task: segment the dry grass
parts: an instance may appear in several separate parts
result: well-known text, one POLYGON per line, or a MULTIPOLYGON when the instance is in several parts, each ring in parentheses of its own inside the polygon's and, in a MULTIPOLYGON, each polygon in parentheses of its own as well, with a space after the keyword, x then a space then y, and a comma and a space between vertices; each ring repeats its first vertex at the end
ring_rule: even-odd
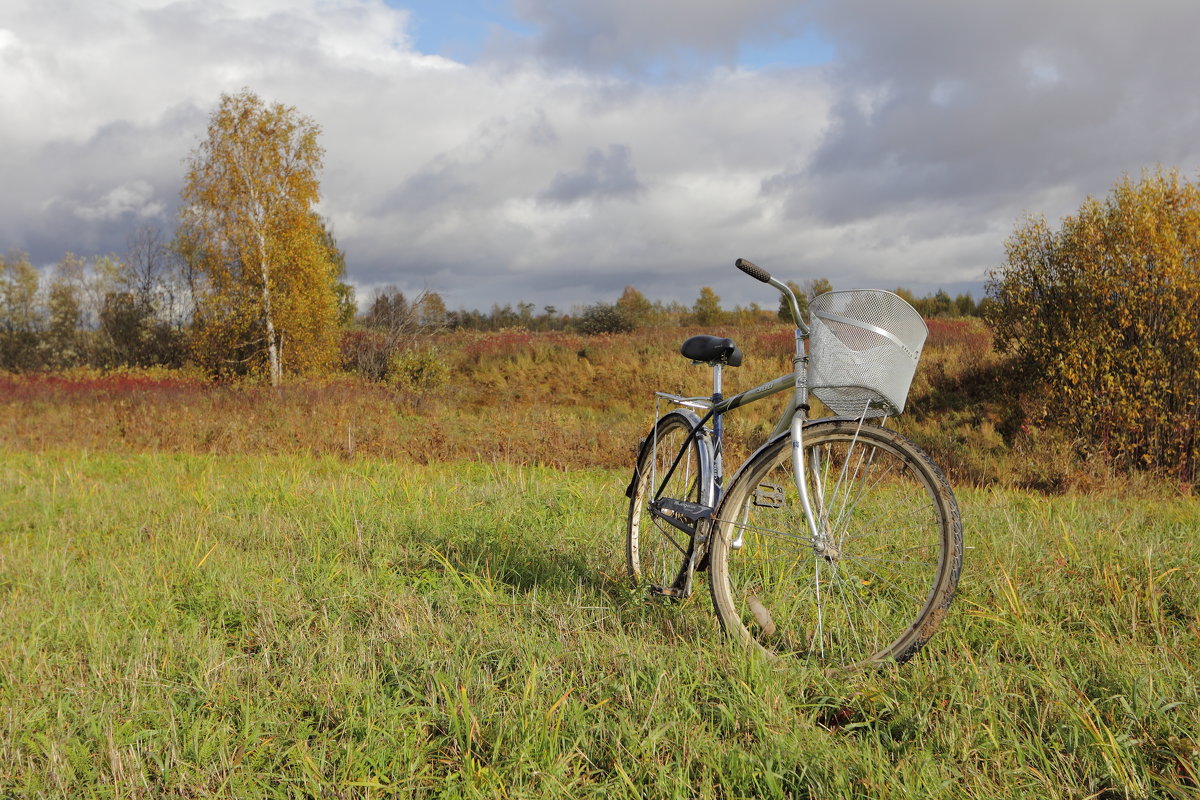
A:
MULTIPOLYGON (((80 370, 57 374, 0 375, 0 444, 32 452, 64 447, 117 452, 174 452, 195 454, 280 453, 397 459, 420 462, 474 460, 567 468, 629 466, 634 447, 654 419, 654 390, 700 395, 710 391, 708 370, 682 359, 677 346, 697 329, 656 327, 629 334, 588 337, 564 333, 509 330, 491 333, 460 332, 435 338, 428 345, 448 369, 448 381, 434 388, 366 381, 351 375, 293 381, 277 389, 251 382, 215 384, 187 371, 96 372, 80 370)), ((1030 425, 1006 359, 993 349, 990 333, 979 320, 930 320, 930 335, 900 428, 929 452, 957 485, 1000 485, 1054 492, 1098 490, 1131 483, 1108 470, 1102 459, 1080 459, 1071 435, 1030 425)), ((792 332, 784 326, 764 325, 713 331, 736 339, 747 356, 744 367, 726 370, 726 395, 766 382, 790 369, 792 332)), ((727 419, 727 463, 736 464, 764 439, 783 403, 782 396, 738 411, 727 419)))
MULTIPOLYGON (((350 376, 291 382, 277 389, 254 383, 213 383, 194 373, 166 371, 110 372, 79 370, 56 374, 0 375, 0 442, 15 449, 38 451, 63 447, 122 452, 237 453, 295 453, 377 457, 419 461, 480 460, 568 467, 625 466, 639 437, 653 420, 653 389, 701 394, 708 391, 708 373, 672 352, 689 332, 672 330, 639 335, 589 337, 510 331, 488 334, 466 333, 443 337, 433 345, 452 369, 449 383, 431 392, 366 381, 350 376)), ((775 356, 730 376, 730 385, 746 387, 786 370, 786 360, 775 356)), ((733 429, 734 440, 752 435, 760 420, 749 418, 733 429)), ((759 337, 770 349, 779 337, 764 331, 759 337)))

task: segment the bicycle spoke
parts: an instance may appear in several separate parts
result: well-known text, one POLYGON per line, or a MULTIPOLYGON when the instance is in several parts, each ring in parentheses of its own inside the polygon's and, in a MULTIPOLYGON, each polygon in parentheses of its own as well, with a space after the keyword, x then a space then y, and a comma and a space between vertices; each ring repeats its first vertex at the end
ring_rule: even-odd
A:
POLYGON ((717 524, 719 532, 712 585, 717 610, 748 639, 774 652, 804 655, 838 667, 885 657, 906 658, 934 627, 919 624, 938 596, 946 594, 947 580, 956 578, 957 561, 942 555, 948 541, 959 548, 958 528, 947 540, 947 524, 932 482, 941 479, 900 435, 865 424, 835 421, 816 425, 795 468, 803 466, 818 535, 815 542, 800 511, 802 507, 786 440, 764 454, 735 481, 717 524), (759 502, 763 486, 782 487, 782 496, 770 495, 772 502, 759 502), (745 537, 740 550, 725 547, 725 537, 745 537))
MULTIPOLYGON (((838 514, 838 520, 844 518, 846 507, 850 497, 851 487, 855 485, 857 476, 868 453, 865 448, 859 446, 857 431, 850 445, 849 450, 846 456, 839 481, 834 490, 834 498, 837 498, 847 471, 854 457, 856 447, 858 451, 858 462, 855 466, 852 478, 846 485, 842 506, 838 514)), ((823 523, 828 523, 828 519, 824 519, 823 523)))
POLYGON ((647 441, 635 470, 635 490, 631 500, 626 549, 629 575, 635 584, 673 588, 690 567, 693 543, 691 536, 652 512, 649 504, 662 497, 689 502, 701 502, 706 479, 701 453, 703 443, 691 435, 696 419, 680 412, 671 412, 660 418, 647 441))
POLYGON ((687 551, 687 547, 677 542, 678 534, 675 533, 676 529, 669 525, 658 520, 655 520, 656 525, 656 529, 668 543, 682 554, 686 555, 687 551))
MULTIPOLYGON (((872 617, 877 623, 875 627, 882 630, 887 630, 889 627, 885 620, 872 608, 870 604, 862 602, 859 598, 858 593, 853 593, 852 597, 863 610, 872 617)), ((858 627, 854 621, 854 615, 850 608, 848 603, 846 603, 847 620, 849 625, 854 629, 856 641, 858 640, 857 633, 858 627)), ((865 649, 860 646, 857 650, 862 653, 865 649)), ((849 592, 842 591, 843 599, 849 592)), ((873 641, 878 643, 878 637, 874 636, 873 641)), ((874 649, 877 645, 873 644, 870 649, 874 649)))
MULTIPOLYGON (((811 547, 813 543, 811 537, 772 528, 768 528, 742 523, 731 523, 730 527, 741 531, 773 537, 795 543, 805 547, 811 547)), ((797 527, 803 529, 799 524, 797 527)))
POLYGON ((911 594, 903 590, 896 586, 896 581, 889 581, 887 577, 873 570, 868 567, 864 567, 864 570, 874 577, 879 579, 883 583, 887 585, 889 591, 897 592, 916 603, 924 603, 927 598, 911 594))
POLYGON ((850 609, 847 599, 847 592, 842 588, 843 582, 839 580, 836 583, 839 589, 838 595, 846 612, 846 618, 853 637, 857 645, 857 650, 862 650, 861 640, 858 631, 858 627, 854 621, 854 616, 850 609))
POLYGON ((824 649, 825 636, 824 635, 824 626, 823 607, 820 589, 820 572, 821 564, 820 560, 816 560, 814 572, 814 591, 816 599, 817 622, 815 634, 819 652, 823 658, 825 654, 824 649))

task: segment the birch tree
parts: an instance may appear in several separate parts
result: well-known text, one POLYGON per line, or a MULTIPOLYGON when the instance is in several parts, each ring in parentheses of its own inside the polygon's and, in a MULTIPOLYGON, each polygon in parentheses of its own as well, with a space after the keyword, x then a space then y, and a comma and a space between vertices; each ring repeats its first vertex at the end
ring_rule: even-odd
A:
POLYGON ((0 369, 20 370, 35 367, 37 362, 37 341, 43 318, 38 305, 39 275, 24 252, 12 251, 6 260, 0 256, 0 369))
POLYGON ((265 369, 273 385, 278 385, 285 370, 299 372, 327 368, 335 358, 337 325, 336 270, 325 242, 325 230, 313 208, 318 200, 323 151, 318 142, 319 126, 294 108, 277 103, 269 106, 246 88, 236 95, 224 95, 209 121, 207 137, 189 157, 181 214, 180 249, 192 262, 196 300, 194 352, 200 362, 216 372, 253 372, 265 369))
POLYGON ((693 317, 697 325, 710 325, 718 323, 723 313, 720 304, 720 298, 711 287, 706 286, 701 288, 700 293, 693 307, 693 317))

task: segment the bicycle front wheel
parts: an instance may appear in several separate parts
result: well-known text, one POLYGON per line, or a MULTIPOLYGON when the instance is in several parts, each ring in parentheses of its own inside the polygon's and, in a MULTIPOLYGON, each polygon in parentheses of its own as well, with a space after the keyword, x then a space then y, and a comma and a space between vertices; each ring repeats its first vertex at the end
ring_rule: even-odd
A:
POLYGON ((687 411, 674 411, 661 417, 641 447, 631 486, 626 542, 628 575, 635 586, 645 586, 654 592, 670 594, 670 590, 682 588, 694 544, 694 537, 650 513, 649 504, 655 499, 666 498, 706 504, 712 501, 706 496, 711 479, 708 472, 711 468, 704 441, 690 433, 700 422, 687 411))
POLYGON ((719 519, 711 553, 710 590, 724 630, 733 638, 773 655, 806 658, 836 669, 882 660, 906 661, 932 636, 951 603, 962 566, 962 529, 957 503, 943 474, 915 444, 892 430, 851 421, 833 420, 811 424, 804 429, 804 473, 817 533, 806 521, 796 483, 791 438, 784 435, 766 446, 738 472, 717 512, 719 519))

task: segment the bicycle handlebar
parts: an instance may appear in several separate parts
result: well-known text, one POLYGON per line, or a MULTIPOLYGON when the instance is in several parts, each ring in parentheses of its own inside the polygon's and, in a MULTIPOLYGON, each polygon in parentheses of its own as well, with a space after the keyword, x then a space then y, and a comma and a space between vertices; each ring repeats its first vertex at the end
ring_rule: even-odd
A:
POLYGON ((803 322, 798 302, 792 289, 784 283, 773 277, 764 269, 744 258, 738 258, 735 262, 736 267, 751 277, 775 287, 784 297, 790 308, 798 330, 803 337, 807 336, 809 332, 808 326, 803 322))
POLYGON ((765 270, 746 259, 742 258, 738 258, 735 262, 735 266, 740 270, 754 278, 762 282, 767 283, 771 282, 771 275, 765 270))

